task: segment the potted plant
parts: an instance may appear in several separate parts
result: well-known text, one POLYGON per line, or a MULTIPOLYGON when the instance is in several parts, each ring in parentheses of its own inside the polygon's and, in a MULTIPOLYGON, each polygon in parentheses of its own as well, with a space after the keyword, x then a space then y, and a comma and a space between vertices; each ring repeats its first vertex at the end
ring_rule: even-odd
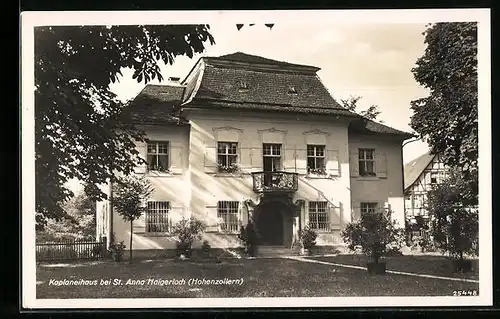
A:
POLYGON ((234 174, 232 173, 237 173, 241 170, 240 169, 237 163, 232 163, 228 165, 224 165, 220 164, 218 166, 219 172, 227 173, 234 174))
POLYGON ((114 243, 110 245, 110 252, 112 257, 115 262, 121 262, 123 259, 123 254, 126 247, 123 241, 122 241, 117 244, 114 243))
POLYGON ((256 257, 258 248, 258 235, 252 220, 250 219, 246 226, 240 226, 240 232, 238 238, 242 241, 244 248, 246 254, 251 257, 256 257))
POLYGON ((187 219, 183 217, 183 218, 172 227, 172 235, 176 237, 176 252, 178 257, 183 256, 187 258, 191 257, 192 253, 192 245, 195 240, 201 240, 203 233, 206 227, 205 223, 193 217, 187 219))
POLYGON ((392 211, 384 211, 366 213, 362 214, 361 218, 348 224, 341 234, 342 238, 347 244, 349 249, 354 251, 356 246, 360 246, 364 254, 371 258, 371 261, 367 263, 367 269, 370 274, 385 274, 386 270, 386 263, 379 260, 390 250, 395 250, 394 244, 399 242, 399 235, 404 231, 397 229, 396 222, 391 219, 392 211))
POLYGON ((315 175, 322 176, 327 175, 327 172, 325 167, 320 167, 316 168, 309 168, 309 173, 315 175))
POLYGON ((210 243, 206 240, 204 240, 201 247, 202 256, 205 258, 210 258, 211 256, 211 247, 210 243))
POLYGON ((299 235, 302 248, 303 248, 303 254, 307 255, 311 255, 313 247, 316 245, 317 233, 307 225, 300 231, 300 235, 299 235))

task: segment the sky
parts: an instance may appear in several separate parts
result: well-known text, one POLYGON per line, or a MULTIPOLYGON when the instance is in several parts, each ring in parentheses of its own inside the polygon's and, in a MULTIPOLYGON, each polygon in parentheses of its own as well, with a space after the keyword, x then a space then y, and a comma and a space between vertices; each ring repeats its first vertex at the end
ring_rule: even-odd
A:
MULTIPOLYGON (((174 64, 169 66, 161 65, 163 78, 178 77, 184 79, 200 56, 217 56, 237 52, 241 52, 292 63, 311 65, 321 68, 318 75, 332 96, 338 100, 356 96, 363 97, 359 102, 359 110, 367 109, 372 104, 378 105, 381 112, 378 119, 388 126, 412 133, 409 123, 411 114, 410 101, 428 95, 427 90, 421 87, 414 79, 411 71, 416 61, 425 51, 424 37, 422 33, 425 29, 425 24, 324 24, 309 24, 304 25, 298 24, 275 24, 272 30, 263 25, 245 26, 238 31, 234 23, 210 24, 210 30, 215 40, 215 45, 207 45, 205 52, 190 59, 184 56, 176 58, 174 64)), ((133 98, 144 88, 144 83, 138 83, 132 79, 132 70, 124 70, 120 81, 111 86, 111 90, 123 101, 133 98)), ((403 149, 404 164, 428 151, 428 144, 418 141, 405 145, 403 149)), ((166 84, 154 81, 150 84, 166 84)))

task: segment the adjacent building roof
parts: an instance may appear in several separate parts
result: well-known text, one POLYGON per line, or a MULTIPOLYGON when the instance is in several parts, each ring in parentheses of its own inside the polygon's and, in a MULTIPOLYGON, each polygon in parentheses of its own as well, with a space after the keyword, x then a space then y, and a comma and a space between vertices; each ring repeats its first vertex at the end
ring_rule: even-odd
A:
POLYGON ((405 138, 411 138, 416 136, 412 134, 388 126, 384 124, 363 118, 362 119, 356 120, 351 123, 349 128, 353 132, 363 133, 368 134, 377 134, 392 135, 396 135, 401 136, 405 138))
POLYGON ((175 115, 175 107, 181 103, 184 87, 180 85, 152 85, 150 84, 145 86, 141 92, 133 99, 127 107, 127 111, 129 112, 132 119, 135 123, 142 124, 169 123, 181 124, 185 121, 175 115))
POLYGON ((404 166, 404 187, 405 191, 416 182, 419 177, 432 161, 436 155, 433 155, 428 152, 411 161, 404 166))

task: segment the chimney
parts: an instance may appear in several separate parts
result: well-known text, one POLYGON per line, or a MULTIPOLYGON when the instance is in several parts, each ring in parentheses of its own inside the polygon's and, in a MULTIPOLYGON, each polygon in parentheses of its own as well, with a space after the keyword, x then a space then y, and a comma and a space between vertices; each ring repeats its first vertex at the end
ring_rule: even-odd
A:
POLYGON ((180 81, 180 77, 170 77, 167 79, 171 82, 178 82, 180 81))

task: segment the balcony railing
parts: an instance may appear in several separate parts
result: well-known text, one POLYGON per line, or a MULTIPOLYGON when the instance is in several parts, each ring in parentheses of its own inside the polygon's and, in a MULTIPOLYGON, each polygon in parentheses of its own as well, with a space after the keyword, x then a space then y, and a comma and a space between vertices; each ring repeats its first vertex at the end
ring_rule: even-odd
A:
POLYGON ((298 173, 280 172, 256 172, 252 173, 253 181, 253 188, 255 192, 293 192, 297 191, 298 187, 298 173))

